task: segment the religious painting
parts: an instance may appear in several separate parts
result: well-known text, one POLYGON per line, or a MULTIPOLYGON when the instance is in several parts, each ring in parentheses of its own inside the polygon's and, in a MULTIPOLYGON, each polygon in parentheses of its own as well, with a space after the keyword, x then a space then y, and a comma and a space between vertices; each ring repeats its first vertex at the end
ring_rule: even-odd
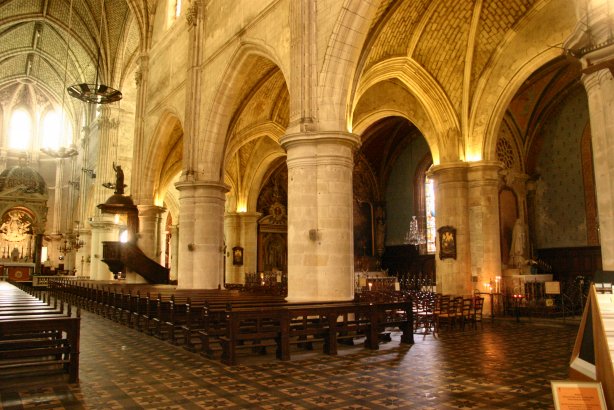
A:
POLYGON ((456 229, 450 226, 441 226, 438 230, 440 246, 439 249, 439 256, 441 260, 449 258, 456 259, 456 229))
POLYGON ((236 246, 232 248, 233 252, 233 265, 238 266, 242 266, 243 264, 243 248, 238 246, 236 246))

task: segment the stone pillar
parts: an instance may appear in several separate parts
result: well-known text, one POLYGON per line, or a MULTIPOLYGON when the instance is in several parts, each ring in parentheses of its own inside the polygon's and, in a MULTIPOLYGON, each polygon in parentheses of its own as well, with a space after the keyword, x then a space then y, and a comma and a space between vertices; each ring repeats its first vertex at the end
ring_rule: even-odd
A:
POLYGON ((181 218, 181 234, 179 238, 178 263, 178 288, 212 289, 223 286, 224 252, 224 216, 225 194, 228 190, 226 186, 217 182, 193 181, 180 181, 175 184, 180 193, 179 205, 181 218))
POLYGON ((91 254, 92 232, 89 230, 79 228, 79 239, 83 241, 83 246, 80 247, 76 253, 75 262, 78 276, 90 276, 91 254))
POLYGON ((96 206, 104 202, 113 194, 113 190, 110 190, 102 186, 103 183, 115 183, 115 173, 112 166, 115 157, 117 144, 119 121, 116 117, 118 115, 117 108, 112 108, 108 106, 102 106, 102 111, 97 123, 99 130, 99 149, 97 159, 97 183, 94 184, 94 200, 93 202, 95 215, 101 215, 101 211, 96 206))
POLYGON ((57 234, 62 232, 62 215, 64 214, 63 203, 63 196, 64 166, 63 168, 64 161, 63 157, 56 160, 56 172, 54 192, 53 226, 52 233, 57 234))
POLYGON ((583 82, 588 94, 594 168, 596 194, 598 213, 598 227, 602 258, 602 266, 604 270, 614 270, 614 214, 613 210, 614 202, 614 115, 614 78, 609 70, 602 70, 583 76, 583 82))
POLYGON ((468 212, 470 236, 471 273, 475 288, 483 292, 490 290, 484 288, 483 283, 495 283, 496 278, 501 276, 500 226, 499 221, 498 187, 499 183, 499 172, 502 168, 501 163, 497 161, 482 161, 469 163, 468 168, 468 212))
POLYGON ((353 190, 352 186, 353 152, 360 140, 356 135, 342 132, 293 133, 282 138, 281 145, 287 152, 288 178, 288 300, 347 300, 353 298, 354 285, 353 272, 353 190))
POLYGON ((91 249, 92 255, 90 267, 90 279, 95 280, 113 280, 113 274, 109 269, 107 265, 101 261, 103 249, 102 244, 103 241, 117 241, 119 236, 119 231, 118 226, 113 223, 113 220, 106 215, 102 215, 98 217, 92 217, 90 221, 91 231, 91 249))
POLYGON ((140 249, 144 252, 146 256, 162 265, 163 264, 162 255, 165 247, 164 226, 165 217, 167 213, 166 208, 153 205, 137 205, 139 222, 139 230, 137 244, 140 249))
POLYGON ((573 56, 579 59, 582 64, 583 72, 582 80, 587 91, 590 121, 598 218, 599 241, 601 245, 603 270, 614 270, 614 145, 614 80, 613 76, 614 64, 614 43, 611 39, 611 16, 609 1, 589 1, 586 7, 578 7, 578 23, 575 30, 562 46, 573 56), (582 15, 588 11, 588 16, 582 15))
POLYGON ((256 212, 252 213, 243 212, 241 213, 226 213, 225 218, 226 257, 225 283, 244 283, 245 272, 257 272, 257 248, 258 220, 262 215, 256 212), (234 265, 233 260, 232 251, 237 245, 244 249, 242 265, 234 265))
POLYGON ((467 174, 468 164, 458 162, 433 166, 430 172, 434 180, 436 217, 436 224, 438 229, 444 226, 450 226, 456 229, 456 258, 449 258, 441 259, 438 233, 436 258, 437 291, 444 294, 459 295, 470 295, 473 291, 473 285, 471 275, 471 251, 468 211, 468 187, 467 174))
POLYGON ((179 225, 172 225, 170 232, 171 236, 170 245, 170 280, 176 281, 178 277, 178 262, 179 240, 179 225))

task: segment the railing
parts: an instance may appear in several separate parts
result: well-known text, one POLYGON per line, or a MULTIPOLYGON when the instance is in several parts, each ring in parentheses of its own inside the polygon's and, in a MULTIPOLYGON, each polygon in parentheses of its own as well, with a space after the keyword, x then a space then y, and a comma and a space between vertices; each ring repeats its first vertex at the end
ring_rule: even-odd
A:
POLYGON ((45 288, 49 286, 49 280, 63 279, 68 280, 75 280, 73 281, 82 280, 89 280, 89 276, 72 276, 58 275, 46 276, 34 275, 32 278, 32 286, 35 287, 45 287, 45 288))

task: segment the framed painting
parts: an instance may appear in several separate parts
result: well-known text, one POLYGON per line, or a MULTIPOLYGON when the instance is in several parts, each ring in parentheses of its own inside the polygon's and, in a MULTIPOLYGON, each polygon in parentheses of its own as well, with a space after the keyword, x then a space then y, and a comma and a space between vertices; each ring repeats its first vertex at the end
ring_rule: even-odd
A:
POLYGON ((238 246, 236 246, 232 248, 233 252, 233 265, 238 266, 242 266, 243 264, 243 248, 238 246))
POLYGON ((449 258, 456 259, 457 254, 456 247, 456 228, 449 226, 443 226, 438 229, 439 241, 439 256, 441 260, 449 258))

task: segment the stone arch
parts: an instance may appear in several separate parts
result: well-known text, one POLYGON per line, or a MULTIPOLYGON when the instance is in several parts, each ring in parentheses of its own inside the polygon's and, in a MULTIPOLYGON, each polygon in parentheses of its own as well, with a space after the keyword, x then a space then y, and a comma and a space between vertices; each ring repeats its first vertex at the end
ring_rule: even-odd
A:
POLYGON ((464 159, 461 151, 460 128, 458 117, 451 102, 444 91, 430 74, 414 60, 406 57, 399 57, 390 59, 373 66, 363 75, 358 86, 352 110, 356 108, 362 96, 372 87, 378 83, 389 80, 399 80, 421 105, 421 109, 425 112, 432 130, 423 129, 423 134, 432 152, 434 164, 464 159))
POLYGON ((569 35, 577 22, 572 0, 564 0, 570 6, 556 2, 541 1, 533 7, 533 11, 526 16, 517 26, 515 30, 510 31, 489 63, 482 78, 476 86, 472 106, 472 114, 469 120, 469 132, 467 136, 467 154, 469 159, 478 160, 496 160, 496 146, 498 134, 506 109, 521 85, 526 81, 528 77, 543 65, 561 56, 561 48, 553 45, 562 43, 569 35), (534 30, 539 26, 541 30, 534 30))
POLYGON ((341 12, 338 17, 327 47, 321 72, 319 82, 321 90, 318 94, 318 106, 321 113, 334 113, 331 118, 320 118, 320 124, 326 129, 345 130, 350 122, 342 123, 351 117, 352 107, 350 103, 351 95, 350 91, 363 47, 364 42, 367 37, 370 25, 377 12, 379 2, 364 2, 360 0, 345 0, 341 12), (335 124, 336 119, 341 123, 335 124))
MULTIPOLYGON (((277 162, 281 157, 285 157, 285 152, 280 148, 279 152, 268 149, 265 150, 257 163, 252 169, 249 175, 250 179, 246 181, 244 185, 247 189, 241 193, 246 199, 247 212, 256 211, 258 196, 264 179, 268 176, 269 168, 277 162)), ((278 144, 281 137, 284 135, 285 129, 278 124, 271 121, 261 124, 257 124, 247 129, 243 130, 233 138, 226 150, 226 158, 232 157, 241 147, 252 141, 257 141, 263 138, 278 144)), ((229 183, 232 192, 236 192, 238 188, 234 182, 229 183)), ((228 177, 225 181, 229 181, 228 177)))
POLYGON ((167 110, 160 118, 152 137, 153 142, 149 147, 144 156, 144 164, 149 164, 143 171, 143 180, 147 185, 141 188, 144 201, 161 202, 162 192, 171 182, 180 171, 182 167, 183 159, 183 127, 181 122, 176 113, 167 110))
POLYGON ((195 157, 189 161, 188 167, 196 167, 206 179, 217 181, 223 181, 225 152, 229 143, 229 130, 235 113, 246 93, 242 89, 248 78, 255 76, 262 77, 263 73, 259 68, 273 66, 280 70, 287 84, 288 77, 282 68, 281 61, 274 50, 269 46, 258 41, 247 41, 243 40, 231 58, 215 92, 203 135, 208 136, 194 153, 195 157), (218 175, 210 174, 218 170, 218 175))

